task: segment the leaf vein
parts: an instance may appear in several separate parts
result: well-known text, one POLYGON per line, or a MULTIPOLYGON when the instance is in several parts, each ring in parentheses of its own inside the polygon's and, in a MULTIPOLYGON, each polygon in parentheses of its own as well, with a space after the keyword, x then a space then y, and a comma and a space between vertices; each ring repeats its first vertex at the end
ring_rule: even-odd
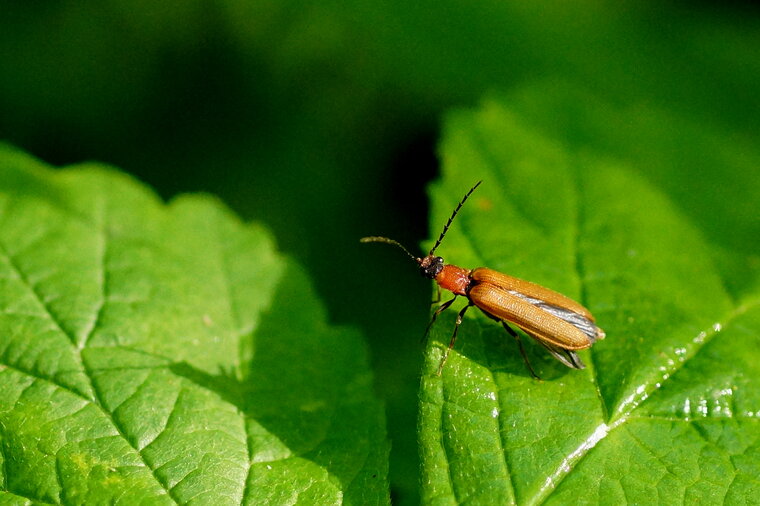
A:
MULTIPOLYGON (((238 341, 238 350, 242 350, 242 343, 244 338, 252 333, 252 329, 245 330, 241 328, 242 325, 239 312, 231 286, 233 278, 230 272, 229 263, 224 245, 224 242, 220 234, 220 226, 214 227, 217 256, 218 263, 222 278, 223 290, 227 306, 232 319, 234 334, 238 341)), ((246 452, 245 461, 248 469, 244 475, 244 480, 241 485, 242 493, 240 497, 241 504, 243 504, 248 490, 249 477, 252 471, 252 450, 251 445, 252 443, 249 431, 250 429, 244 413, 243 418, 243 422, 246 439, 245 446, 246 452)), ((236 376, 242 380, 242 357, 239 352, 235 359, 236 376)))
MULTIPOLYGON (((171 423, 171 419, 175 413, 181 392, 181 390, 178 390, 174 399, 172 407, 170 410, 170 414, 167 418, 163 428, 157 432, 154 438, 145 444, 142 448, 142 451, 146 449, 156 442, 166 431, 171 423)), ((156 472, 157 470, 160 468, 156 468, 156 472)))
MULTIPOLYGON (((498 170, 500 166, 499 162, 493 154, 492 156, 493 149, 489 148, 481 127, 473 130, 478 133, 473 135, 477 139, 474 139, 478 146, 486 169, 493 175, 493 179, 501 188, 495 193, 500 196, 506 196, 510 194, 508 190, 512 186, 504 179, 505 171, 498 170)), ((509 197, 501 197, 503 201, 508 201, 510 208, 526 223, 534 227, 534 229, 546 233, 548 228, 538 221, 530 214, 523 211, 521 206, 517 205, 511 205, 509 197)))
MULTIPOLYGON (((506 450, 507 446, 505 439, 506 435, 506 431, 499 427, 499 446, 498 450, 501 456, 507 481, 513 502, 517 503, 516 491, 514 482, 508 461, 508 456, 506 450)), ((501 413, 506 411, 506 406, 503 405, 503 398, 499 388, 494 388, 494 393, 496 397, 495 402, 501 413)), ((490 384, 495 386, 498 385, 490 359, 490 355, 486 355, 487 364, 486 368, 491 378, 490 384)), ((500 415, 497 424, 504 419, 500 415)), ((482 330, 481 335, 482 338, 482 330)))
POLYGON ((6 259, 11 269, 15 272, 19 279, 33 297, 50 320, 61 333, 68 338, 71 343, 76 347, 77 345, 75 336, 69 331, 65 329, 55 312, 44 301, 42 296, 28 278, 21 267, 17 263, 12 255, 8 251, 4 244, 0 243, 0 252, 6 259))
POLYGON ((85 372, 91 381, 95 398, 95 403, 123 440, 134 450, 141 461, 150 472, 156 481, 167 493, 170 498, 178 504, 182 502, 176 497, 175 497, 167 485, 158 475, 155 469, 141 449, 136 446, 127 435, 126 431, 117 420, 114 414, 106 410, 102 402, 102 396, 92 378, 92 372, 83 360, 85 372))
POLYGON ((674 360, 672 365, 664 372, 665 376, 663 380, 663 371, 657 371, 657 375, 642 384, 643 388, 639 396, 631 396, 624 400, 615 410, 616 415, 612 421, 612 425, 617 425, 624 422, 633 412, 650 398, 652 393, 660 387, 662 383, 673 376, 695 357, 711 342, 713 338, 727 327, 734 320, 748 311, 760 305, 760 299, 748 301, 731 311, 720 326, 714 325, 709 329, 700 331, 698 335, 693 340, 696 344, 679 360, 674 360))
POLYGON ((170 498, 177 503, 181 502, 158 475, 146 456, 127 435, 127 431, 119 422, 112 412, 108 411, 102 401, 103 397, 93 378, 93 372, 87 364, 82 355, 83 348, 88 343, 100 320, 107 296, 108 290, 108 276, 107 261, 109 253, 108 242, 105 232, 105 225, 107 221, 106 211, 102 199, 98 199, 97 213, 99 226, 95 228, 101 232, 100 264, 101 296, 100 304, 91 325, 86 334, 81 346, 76 346, 77 355, 90 384, 93 396, 92 400, 123 439, 134 451, 145 467, 150 470, 151 474, 159 486, 164 489, 170 498))
MULTIPOLYGON (((451 470, 449 451, 446 443, 443 437, 444 433, 444 420, 443 405, 441 405, 441 411, 439 433, 441 436, 441 446, 443 450, 446 464, 446 470, 452 493, 454 496, 455 503, 460 503, 460 502, 455 485, 453 476, 451 470)), ((444 395, 444 403, 451 403, 453 402, 446 398, 446 391, 444 387, 443 393, 444 395)))
MULTIPOLYGON (((579 171, 575 171, 574 176, 574 194, 576 198, 575 205, 575 219, 573 220, 574 230, 572 231, 573 243, 572 245, 574 265, 580 291, 579 298, 580 303, 585 306, 587 305, 586 273, 581 257, 581 236, 585 219, 585 215, 583 205, 584 199, 579 171)), ((609 422, 609 415, 607 407, 604 401, 598 379, 598 375, 593 358, 593 347, 589 351, 589 367, 591 379, 595 389, 601 408, 603 419, 609 422)))
POLYGON ((98 281, 100 282, 100 299, 96 310, 87 330, 84 333, 84 338, 78 347, 80 351, 87 346, 101 319, 105 303, 106 295, 108 292, 107 280, 108 281, 107 259, 108 251, 108 239, 106 231, 103 225, 105 213, 104 206, 102 198, 98 198, 97 215, 101 223, 96 228, 100 240, 98 244, 99 250, 99 264, 100 268, 98 281))
POLYGON ((253 452, 252 445, 252 436, 250 426, 247 419, 247 416, 243 416, 243 421, 246 438, 247 464, 248 468, 245 474, 245 480, 243 484, 243 492, 241 496, 241 505, 246 503, 246 499, 250 491, 249 484, 251 479, 251 475, 253 471, 253 464, 251 456, 253 452))
POLYGON ((77 397, 86 401, 92 403, 93 399, 69 387, 50 378, 42 376, 30 370, 19 367, 18 365, 6 363, 2 363, 2 366, 40 381, 43 381, 70 393, 77 397))
MULTIPOLYGON (((246 329, 242 328, 242 321, 240 317, 240 312, 232 288, 234 278, 230 272, 228 256, 220 230, 221 226, 214 226, 215 233, 216 254, 226 304, 232 321, 233 329, 233 336, 238 340, 238 348, 240 351, 244 337, 250 336, 253 331, 253 328, 246 329)), ((240 352, 235 358, 236 373, 238 379, 242 379, 242 365, 240 352)))

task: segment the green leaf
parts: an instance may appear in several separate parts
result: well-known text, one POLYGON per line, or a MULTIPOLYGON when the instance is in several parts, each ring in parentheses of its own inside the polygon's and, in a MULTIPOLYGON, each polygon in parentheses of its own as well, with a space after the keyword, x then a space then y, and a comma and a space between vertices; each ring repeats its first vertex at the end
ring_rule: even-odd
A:
POLYGON ((7 146, 0 148, 0 500, 8 502, 162 504, 195 502, 201 504, 388 503, 387 447, 381 406, 373 395, 364 345, 355 331, 330 326, 302 268, 275 252, 271 236, 260 226, 240 223, 222 204, 207 196, 182 196, 166 206, 143 186, 113 170, 93 165, 55 171, 7 146))
MULTIPOLYGON (((544 285, 580 301, 591 310, 608 337, 580 355, 588 366, 583 372, 566 368, 524 335, 530 361, 544 381, 532 380, 511 337, 500 327, 473 308, 467 313, 441 378, 434 374, 453 330, 455 310, 443 314, 433 328, 420 390, 423 501, 438 504, 704 503, 756 503, 760 486, 760 293, 758 253, 725 252, 707 243, 702 229, 638 169, 640 159, 661 157, 660 166, 678 162, 683 155, 670 149, 685 132, 675 127, 684 122, 644 107, 616 121, 624 131, 607 134, 607 140, 633 134, 648 116, 666 121, 657 131, 660 142, 644 158, 620 143, 608 150, 581 134, 611 127, 594 119, 615 117, 609 106, 583 100, 573 93, 549 93, 542 87, 486 102, 477 111, 459 111, 448 117, 443 143, 444 178, 433 189, 432 234, 436 234, 464 193, 479 179, 485 180, 459 214, 437 254, 464 268, 484 266, 544 285), (590 112, 564 131, 565 119, 586 106, 590 112), (726 282, 743 272, 741 290, 729 290, 726 282), (727 254, 742 270, 721 271, 727 254)), ((725 145, 712 170, 730 173, 733 158, 760 167, 760 154, 738 143, 725 145)))

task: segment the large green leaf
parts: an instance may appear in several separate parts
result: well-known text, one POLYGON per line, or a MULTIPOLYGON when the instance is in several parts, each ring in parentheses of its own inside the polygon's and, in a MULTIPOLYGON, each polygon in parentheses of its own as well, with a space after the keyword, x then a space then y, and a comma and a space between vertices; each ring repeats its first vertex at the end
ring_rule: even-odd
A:
MULTIPOLYGON (((473 309, 466 315, 455 347, 440 378, 434 374, 455 322, 453 309, 434 325, 421 386, 422 495, 426 502, 441 504, 636 503, 757 503, 760 484, 760 294, 756 251, 731 260, 743 264, 741 290, 729 291, 721 265, 726 254, 706 243, 703 230, 636 168, 641 159, 622 149, 604 151, 572 129, 560 130, 551 121, 581 107, 569 100, 531 108, 541 102, 541 91, 487 101, 479 110, 454 113, 448 119, 443 144, 444 178, 433 189, 432 233, 436 234, 466 190, 481 177, 485 181, 462 210, 438 252, 449 262, 469 268, 484 266, 536 282, 577 299, 591 310, 608 337, 580 355, 589 367, 582 371, 570 370, 549 356, 542 347, 530 343, 527 354, 543 381, 532 380, 513 341, 502 328, 473 309)), ((723 144, 722 164, 715 162, 716 173, 731 171, 726 165, 739 145, 723 144)), ((757 151, 741 150, 736 156, 757 167, 760 161, 757 151)), ((661 164, 673 163, 679 154, 656 146, 651 151, 665 156, 661 164)), ((663 116, 662 132, 680 123, 663 116)), ((619 123, 636 123, 634 114, 619 123)), ((641 117, 654 113, 642 108, 641 117)))
POLYGON ((260 226, 243 224, 213 198, 184 195, 166 206, 142 186, 118 172, 92 165, 55 172, 9 147, 0 148, 0 501, 80 504, 195 503, 204 504, 387 503, 387 446, 381 408, 372 393, 364 346, 355 331, 329 326, 305 274, 295 263, 275 253, 270 235, 260 226))

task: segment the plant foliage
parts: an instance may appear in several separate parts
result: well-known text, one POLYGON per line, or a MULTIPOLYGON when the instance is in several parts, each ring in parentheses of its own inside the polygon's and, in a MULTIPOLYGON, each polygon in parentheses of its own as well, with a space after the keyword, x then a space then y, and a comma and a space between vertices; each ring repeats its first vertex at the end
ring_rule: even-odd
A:
POLYGON ((1 147, 0 152, 0 500, 5 503, 134 504, 202 503, 206 504, 387 503, 387 446, 381 407, 372 394, 365 349, 356 331, 328 326, 323 309, 300 266, 275 252, 270 235, 260 226, 241 223, 216 200, 203 196, 181 196, 166 206, 144 187, 115 170, 93 165, 55 171, 11 148, 1 147))
MULTIPOLYGON (((645 108, 617 120, 623 130, 604 133, 615 116, 609 107, 567 92, 559 102, 540 98, 552 95, 539 88, 488 100, 476 111, 459 111, 448 117, 442 148, 444 178, 433 187, 432 237, 436 235, 458 200, 479 178, 484 181, 460 213, 438 252, 449 262, 468 268, 485 266, 542 284, 579 300, 591 310, 608 337, 580 355, 588 366, 584 371, 569 370, 537 346, 529 346, 528 355, 544 381, 532 380, 510 335, 473 309, 467 314, 454 349, 440 378, 434 374, 453 327, 453 310, 434 325, 421 386, 422 493, 424 502, 437 504, 708 503, 754 504, 760 487, 760 299, 756 256, 731 254, 709 244, 705 231, 717 238, 717 227, 684 214, 669 194, 650 181, 639 167, 643 159, 657 159, 660 165, 683 163, 683 154, 669 150, 685 133, 677 119, 645 108), (665 120, 645 155, 622 141, 604 150, 605 141, 636 133, 643 117, 665 120), (743 263, 744 269, 724 267, 743 263)), ((714 174, 730 173, 737 163, 759 162, 760 156, 739 144, 724 144, 720 161, 710 160, 714 174)), ((737 233, 750 225, 738 222, 737 233)), ((718 212, 713 220, 726 218, 718 212)))

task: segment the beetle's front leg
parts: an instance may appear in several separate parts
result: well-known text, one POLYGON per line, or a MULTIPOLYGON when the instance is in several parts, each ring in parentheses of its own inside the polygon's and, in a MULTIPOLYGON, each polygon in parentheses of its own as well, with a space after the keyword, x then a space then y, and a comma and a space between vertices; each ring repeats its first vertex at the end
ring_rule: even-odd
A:
POLYGON ((445 302, 439 306, 433 314, 432 318, 427 326, 422 338, 423 344, 427 339, 430 330, 432 326, 437 319, 438 315, 450 307, 458 297, 456 294, 451 300, 445 302))
POLYGON ((459 312, 455 323, 455 327, 447 349, 445 351, 437 372, 437 376, 441 376, 442 370, 450 352, 453 348, 456 338, 459 326, 461 325, 465 312, 474 304, 470 303, 459 312))

